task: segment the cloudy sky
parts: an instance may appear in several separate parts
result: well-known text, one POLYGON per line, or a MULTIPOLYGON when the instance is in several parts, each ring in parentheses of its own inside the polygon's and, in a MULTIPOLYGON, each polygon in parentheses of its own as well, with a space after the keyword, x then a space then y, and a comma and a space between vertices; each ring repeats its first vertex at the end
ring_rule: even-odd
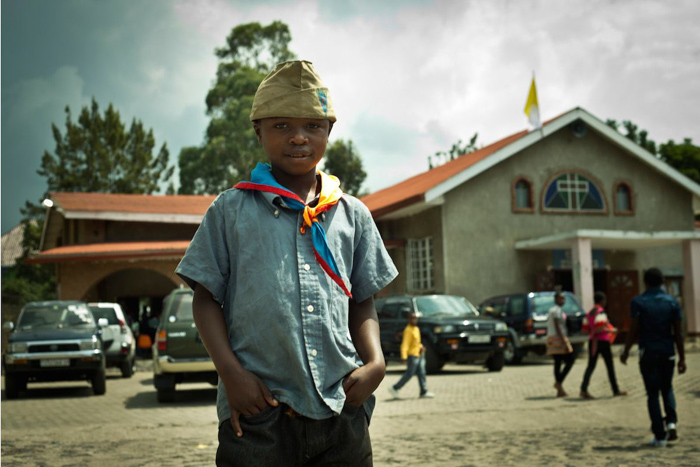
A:
POLYGON ((207 123, 204 99, 214 79, 217 61, 212 51, 223 44, 232 27, 242 23, 281 20, 289 25, 293 39, 290 47, 299 57, 312 61, 332 94, 338 118, 332 137, 352 139, 362 156, 368 175, 365 188, 374 191, 427 169, 427 156, 479 133, 478 144, 485 145, 528 127, 523 109, 533 71, 536 75, 542 117, 548 119, 579 105, 600 118, 630 119, 646 130, 656 142, 700 137, 700 1, 614 0, 567 1, 553 0, 403 0, 295 0, 150 0, 146 2, 121 0, 27 0, 2 2, 2 233, 20 222, 19 209, 26 200, 38 201, 46 190, 45 180, 36 174, 44 150, 54 151, 51 122, 64 129, 64 108, 68 104, 75 114, 94 97, 103 109, 112 102, 126 122, 135 117, 154 130, 158 146, 167 142, 174 165, 181 147, 201 144, 207 123))

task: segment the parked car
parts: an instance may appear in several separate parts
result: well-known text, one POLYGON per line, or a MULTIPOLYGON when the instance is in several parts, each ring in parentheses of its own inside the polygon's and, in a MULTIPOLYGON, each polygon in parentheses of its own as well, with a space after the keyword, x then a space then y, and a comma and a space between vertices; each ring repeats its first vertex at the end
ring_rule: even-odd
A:
POLYGON ((405 295, 381 299, 376 299, 375 304, 379 319, 382 349, 386 359, 400 359, 400 348, 404 329, 407 324, 407 314, 414 312, 419 316, 418 325, 420 329, 422 342, 426 349, 426 369, 428 373, 438 373, 446 362, 467 363, 483 362, 490 371, 500 371, 504 365, 504 349, 508 336, 506 323, 493 318, 480 316, 479 312, 466 298, 452 295, 405 295))
MULTIPOLYGON (((505 359, 507 364, 516 364, 521 362, 529 351, 543 356, 546 352, 547 326, 547 318, 549 309, 554 305, 554 291, 545 291, 495 296, 483 301, 478 307, 482 312, 488 307, 492 308, 493 316, 506 322, 508 326, 509 338, 506 346, 505 359)), ((577 297, 569 292, 563 292, 566 298, 566 302, 562 309, 567 317, 566 322, 569 339, 576 352, 580 352, 589 337, 581 333, 582 324, 585 313, 577 297)))
POLYGON ((12 322, 5 323, 5 327, 12 332, 9 338, 9 347, 3 359, 5 374, 5 394, 8 399, 18 398, 20 392, 27 390, 27 382, 36 382, 78 380, 90 381, 95 395, 103 395, 106 391, 105 360, 102 346, 101 329, 107 325, 106 319, 96 322, 86 303, 77 301, 44 301, 27 303, 19 314, 16 327, 12 322))
POLYGON ((120 305, 116 303, 109 303, 101 302, 99 303, 89 303, 88 305, 96 320, 106 319, 109 325, 102 327, 102 338, 107 367, 118 367, 121 371, 122 376, 129 379, 133 374, 136 345, 134 336, 132 331, 127 325, 126 319, 120 305))
POLYGON ((217 386, 218 378, 214 365, 205 348, 194 323, 192 307, 193 293, 191 289, 178 288, 171 292, 165 299, 153 349, 154 385, 157 391, 157 398, 159 402, 172 402, 175 398, 175 389, 177 384, 188 382, 207 382, 217 386))

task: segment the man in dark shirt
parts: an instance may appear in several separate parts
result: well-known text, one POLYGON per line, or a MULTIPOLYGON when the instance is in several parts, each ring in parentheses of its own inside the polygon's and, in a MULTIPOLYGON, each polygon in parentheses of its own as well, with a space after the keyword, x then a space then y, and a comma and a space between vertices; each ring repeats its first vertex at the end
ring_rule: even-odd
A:
POLYGON ((658 268, 651 268, 644 273, 646 291, 632 300, 631 307, 631 328, 628 334, 624 350, 620 358, 622 363, 626 364, 631 346, 639 339, 640 369, 647 393, 647 402, 649 414, 652 422, 651 429, 654 435, 649 443, 654 446, 666 446, 667 442, 677 439, 676 425, 677 421, 676 405, 672 385, 672 381, 676 357, 674 353, 674 341, 678 354, 678 372, 682 375, 686 370, 685 359, 681 329, 681 310, 678 301, 662 290, 663 274, 658 268), (662 397, 666 418, 662 416, 659 400, 659 393, 662 397))

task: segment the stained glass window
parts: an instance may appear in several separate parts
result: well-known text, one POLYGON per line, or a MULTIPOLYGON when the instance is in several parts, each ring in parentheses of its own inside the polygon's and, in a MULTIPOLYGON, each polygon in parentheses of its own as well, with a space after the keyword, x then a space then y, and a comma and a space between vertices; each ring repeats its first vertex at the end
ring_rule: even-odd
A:
POLYGON ((605 202, 600 190, 595 183, 582 174, 572 172, 561 174, 555 177, 546 187, 543 201, 545 210, 558 211, 583 211, 588 212, 605 211, 605 202))

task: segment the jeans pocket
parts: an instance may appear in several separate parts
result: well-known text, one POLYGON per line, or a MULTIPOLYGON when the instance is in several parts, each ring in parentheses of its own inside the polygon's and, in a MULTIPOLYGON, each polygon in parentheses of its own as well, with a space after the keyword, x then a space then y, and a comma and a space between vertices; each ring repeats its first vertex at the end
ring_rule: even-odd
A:
POLYGON ((241 423, 252 425, 263 424, 277 412, 280 408, 279 406, 275 407, 270 405, 258 413, 249 416, 245 416, 241 415, 240 419, 241 423))

